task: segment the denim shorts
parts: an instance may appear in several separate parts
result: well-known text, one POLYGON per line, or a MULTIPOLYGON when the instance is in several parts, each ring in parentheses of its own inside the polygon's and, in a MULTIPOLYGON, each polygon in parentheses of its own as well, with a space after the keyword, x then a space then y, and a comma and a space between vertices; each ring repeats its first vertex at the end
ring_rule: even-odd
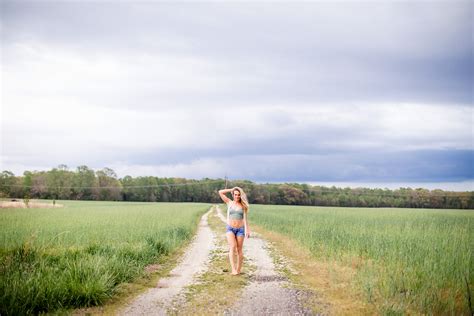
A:
POLYGON ((244 236, 245 234, 245 230, 244 226, 243 226, 239 228, 235 228, 227 224, 226 227, 226 233, 228 232, 232 232, 236 237, 240 236, 244 236))

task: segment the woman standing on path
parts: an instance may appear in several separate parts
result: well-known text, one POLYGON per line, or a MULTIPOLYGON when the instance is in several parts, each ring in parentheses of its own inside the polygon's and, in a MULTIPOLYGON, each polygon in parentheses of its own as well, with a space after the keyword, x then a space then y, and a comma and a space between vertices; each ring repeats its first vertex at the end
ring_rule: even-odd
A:
POLYGON ((246 195, 240 187, 233 187, 235 188, 219 190, 219 194, 222 199, 228 206, 227 213, 226 235, 229 246, 229 258, 232 270, 232 275, 239 275, 241 270, 243 261, 243 247, 244 237, 250 238, 250 232, 248 224, 247 216, 249 205, 246 195), (233 200, 229 199, 225 194, 229 192, 232 192, 233 200), (238 258, 237 263, 233 262, 236 250, 238 258))

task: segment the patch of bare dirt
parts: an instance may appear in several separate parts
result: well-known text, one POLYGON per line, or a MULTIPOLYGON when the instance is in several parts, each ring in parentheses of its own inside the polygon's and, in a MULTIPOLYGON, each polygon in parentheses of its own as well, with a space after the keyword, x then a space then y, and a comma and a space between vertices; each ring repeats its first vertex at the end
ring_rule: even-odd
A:
POLYGON ((148 273, 152 273, 158 270, 161 266, 158 264, 151 264, 145 267, 145 271, 148 273))
POLYGON ((24 201, 18 200, 14 201, 0 201, 0 208, 59 208, 65 206, 56 202, 53 206, 53 202, 42 202, 30 201, 27 205, 24 201))

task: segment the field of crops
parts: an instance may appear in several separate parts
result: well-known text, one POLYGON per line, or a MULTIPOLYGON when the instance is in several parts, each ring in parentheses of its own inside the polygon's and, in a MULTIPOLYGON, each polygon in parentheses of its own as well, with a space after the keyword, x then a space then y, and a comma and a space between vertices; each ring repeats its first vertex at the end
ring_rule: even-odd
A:
POLYGON ((113 295, 119 284, 135 279, 144 273, 144 267, 173 252, 192 236, 196 229, 199 218, 211 205, 196 203, 138 203, 114 202, 59 201, 65 207, 52 209, 0 209, 0 311, 0 315, 35 313, 63 308, 96 305, 113 295))
MULTIPOLYGON (((65 207, 50 209, 0 209, 0 315, 34 313, 101 304, 115 293, 120 285, 143 275, 145 266, 163 259, 184 244, 195 232, 200 217, 211 205, 196 203, 148 203, 60 201, 65 207)), ((283 233, 311 251, 316 260, 334 260, 348 265, 356 258, 360 263, 352 285, 364 291, 367 301, 373 303, 382 314, 422 313, 427 314, 471 314, 474 284, 473 263, 474 235, 474 210, 376 209, 259 205, 251 205, 250 221, 267 229, 283 233)))
POLYGON ((474 277, 473 270, 474 230, 474 211, 413 209, 375 209, 287 206, 252 205, 249 219, 267 229, 282 233, 294 239, 311 251, 318 260, 335 260, 348 263, 356 257, 365 263, 358 270, 354 285, 363 289, 369 302, 373 302, 382 314, 395 314, 415 312, 434 314, 470 314, 469 297, 473 298, 474 277))

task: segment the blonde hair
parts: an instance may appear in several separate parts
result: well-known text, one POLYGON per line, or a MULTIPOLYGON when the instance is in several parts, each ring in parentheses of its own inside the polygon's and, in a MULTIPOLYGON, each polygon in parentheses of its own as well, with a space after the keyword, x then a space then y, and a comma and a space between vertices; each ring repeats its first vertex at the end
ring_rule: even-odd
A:
POLYGON ((236 190, 240 192, 240 204, 241 202, 243 209, 246 211, 244 212, 248 212, 249 208, 249 204, 248 199, 245 193, 242 188, 238 187, 234 187, 232 190, 232 196, 235 190, 236 190))

